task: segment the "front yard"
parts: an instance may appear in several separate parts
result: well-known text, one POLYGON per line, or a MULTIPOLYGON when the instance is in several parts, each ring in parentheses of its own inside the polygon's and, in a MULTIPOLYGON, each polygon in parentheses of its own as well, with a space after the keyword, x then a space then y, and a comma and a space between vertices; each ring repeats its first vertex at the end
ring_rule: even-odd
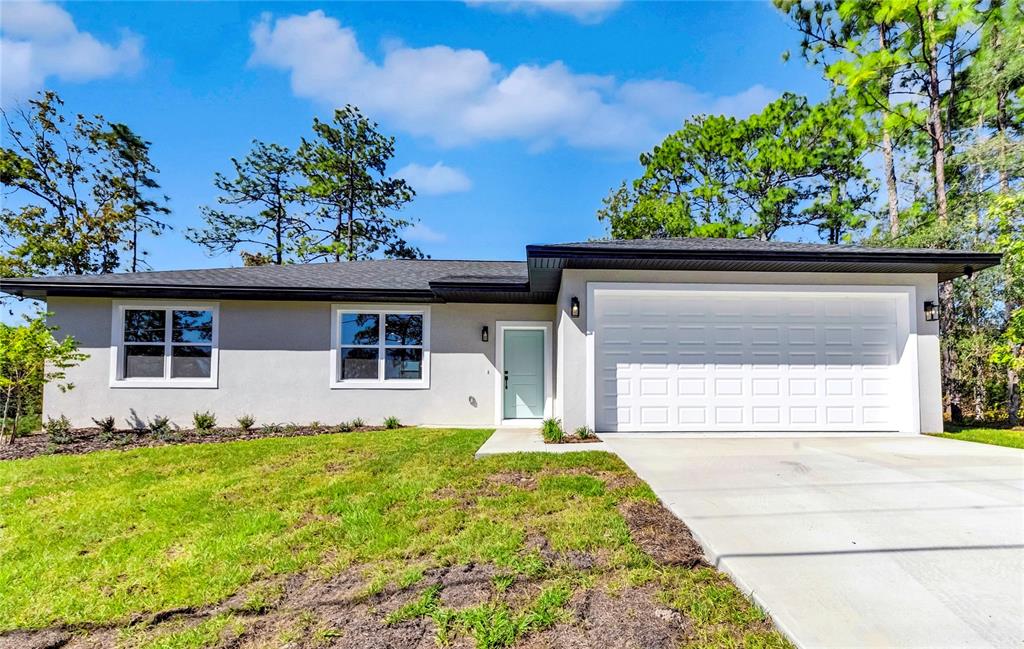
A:
POLYGON ((490 430, 398 430, 147 448, 0 462, 0 633, 0 646, 38 646, 70 640, 70 646, 139 647, 320 647, 431 647, 439 645, 490 647, 781 647, 789 644, 724 575, 702 564, 687 531, 658 504, 651 492, 617 458, 601 452, 507 456, 474 461, 473 455, 490 430))

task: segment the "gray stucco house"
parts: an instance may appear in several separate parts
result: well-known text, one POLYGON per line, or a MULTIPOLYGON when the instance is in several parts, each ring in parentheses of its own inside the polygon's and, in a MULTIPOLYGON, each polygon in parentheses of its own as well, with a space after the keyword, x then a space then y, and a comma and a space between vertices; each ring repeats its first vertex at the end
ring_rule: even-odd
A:
POLYGON ((586 423, 598 431, 788 432, 799 431, 866 431, 933 432, 942 428, 937 308, 939 282, 999 264, 999 255, 964 251, 887 249, 743 240, 662 239, 527 246, 525 261, 379 260, 339 263, 2 280, 4 292, 47 300, 53 323, 77 339, 90 358, 68 374, 76 389, 45 391, 45 416, 67 415, 79 427, 107 414, 134 421, 162 415, 187 426, 194 411, 211 410, 225 423, 247 412, 261 422, 335 422, 360 417, 375 423, 392 414, 409 424, 474 426, 535 425, 540 417, 559 416, 569 429, 586 423))

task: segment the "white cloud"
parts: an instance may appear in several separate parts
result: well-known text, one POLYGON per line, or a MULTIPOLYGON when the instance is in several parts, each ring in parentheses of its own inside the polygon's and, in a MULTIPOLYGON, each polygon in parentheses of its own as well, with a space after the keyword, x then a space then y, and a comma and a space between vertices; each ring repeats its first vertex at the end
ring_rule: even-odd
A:
POLYGON ((652 146, 694 113, 719 111, 742 116, 758 110, 778 93, 758 85, 732 96, 714 96, 677 81, 655 79, 618 81, 615 77, 576 73, 560 60, 543 65, 520 64, 508 72, 479 50, 451 48, 443 45, 415 48, 392 42, 379 62, 372 59, 361 49, 354 31, 320 11, 274 19, 266 13, 250 32, 254 48, 250 63, 288 71, 294 94, 334 107, 353 102, 373 117, 416 136, 427 137, 446 147, 482 141, 512 139, 524 141, 535 149, 562 143, 584 148, 634 150, 652 146))
POLYGON ((623 0, 466 0, 466 4, 473 6, 485 6, 495 8, 502 11, 515 11, 530 14, 546 11, 568 15, 585 24, 595 24, 603 20, 621 6, 623 0))
POLYGON ((62 80, 80 82, 138 70, 142 62, 142 39, 125 31, 116 45, 102 42, 89 33, 79 31, 69 13, 55 4, 38 1, 4 2, 0 24, 0 59, 3 63, 0 79, 0 92, 5 100, 21 98, 43 87, 49 77, 56 77, 62 80))
POLYGON ((417 193, 427 195, 437 195, 462 192, 468 191, 472 186, 471 180, 462 170, 444 165, 439 161, 431 166, 427 166, 412 162, 396 172, 396 176, 406 179, 417 193))
POLYGON ((439 232, 420 222, 415 224, 408 228, 405 232, 406 237, 413 242, 428 243, 439 243, 447 241, 447 236, 443 233, 439 232))

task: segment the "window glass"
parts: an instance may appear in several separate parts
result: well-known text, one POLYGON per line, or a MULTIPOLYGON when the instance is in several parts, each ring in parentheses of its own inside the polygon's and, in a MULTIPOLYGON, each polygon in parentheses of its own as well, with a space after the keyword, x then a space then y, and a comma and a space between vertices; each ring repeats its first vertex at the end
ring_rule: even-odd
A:
POLYGON ((385 320, 385 331, 386 345, 391 346, 406 345, 419 346, 423 344, 423 316, 418 314, 387 314, 385 320))
POLYGON ((378 348, 354 348, 350 347, 340 349, 341 361, 341 380, 356 379, 367 379, 374 380, 378 379, 378 348))
POLYGON ((172 341, 177 342, 190 342, 207 343, 212 342, 213 330, 213 316, 212 311, 204 310, 174 310, 172 320, 172 341))
POLYGON ((162 378, 164 374, 164 345, 135 344, 137 345, 126 345, 124 349, 125 359, 125 366, 124 377, 129 378, 162 378))
POLYGON ((211 374, 211 368, 212 346, 186 345, 172 346, 171 373, 172 378, 209 378, 211 374))
POLYGON ((124 342, 163 342, 165 338, 166 311, 162 310, 125 310, 124 342))
POLYGON ((379 341, 379 314, 367 314, 345 313, 341 315, 341 345, 377 345, 379 341))
POLYGON ((385 379, 408 379, 417 380, 422 378, 422 358, 423 350, 418 348, 402 348, 398 349, 388 349, 385 354, 385 379))

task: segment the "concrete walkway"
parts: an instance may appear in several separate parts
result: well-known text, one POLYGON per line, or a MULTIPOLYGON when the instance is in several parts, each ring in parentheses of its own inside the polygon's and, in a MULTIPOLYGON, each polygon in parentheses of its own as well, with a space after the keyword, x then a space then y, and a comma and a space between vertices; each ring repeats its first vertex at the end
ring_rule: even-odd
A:
POLYGON ((610 451, 608 445, 604 442, 565 444, 545 444, 539 430, 527 428, 498 428, 488 439, 474 455, 478 458, 493 455, 522 452, 545 452, 556 453, 590 451, 610 451))
POLYGON ((638 438, 619 434, 602 436, 677 516, 689 525, 712 561, 769 611, 781 629, 801 647, 1022 647, 1024 643, 1024 451, 959 441, 924 437, 887 437, 732 439, 638 438))

